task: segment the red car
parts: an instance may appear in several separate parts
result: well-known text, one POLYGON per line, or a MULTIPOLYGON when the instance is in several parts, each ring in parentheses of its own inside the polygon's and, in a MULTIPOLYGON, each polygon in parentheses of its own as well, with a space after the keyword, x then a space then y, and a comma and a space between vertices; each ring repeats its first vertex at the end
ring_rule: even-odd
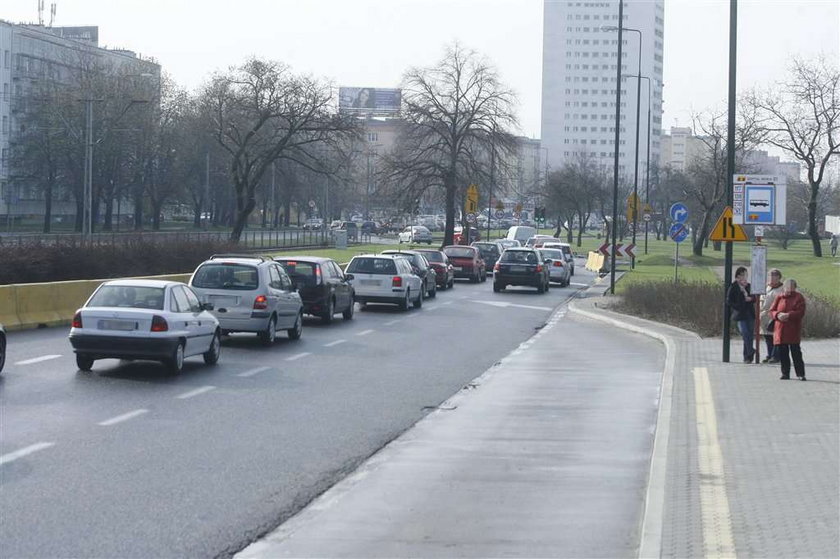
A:
POLYGON ((423 254, 426 258, 430 266, 435 272, 437 286, 442 290, 454 287, 454 280, 455 276, 453 267, 445 253, 439 250, 429 249, 415 249, 415 251, 423 254))
POLYGON ((455 274, 455 278, 466 278, 475 283, 486 281, 486 266, 477 247, 457 245, 449 245, 442 249, 452 264, 455 274))

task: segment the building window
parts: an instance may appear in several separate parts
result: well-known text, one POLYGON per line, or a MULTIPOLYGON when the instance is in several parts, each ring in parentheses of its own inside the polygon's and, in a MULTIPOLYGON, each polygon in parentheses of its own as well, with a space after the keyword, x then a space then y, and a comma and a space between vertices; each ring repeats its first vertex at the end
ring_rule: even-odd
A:
POLYGON ((3 115, 2 120, 2 128, 0 129, 4 135, 8 133, 8 116, 3 115))

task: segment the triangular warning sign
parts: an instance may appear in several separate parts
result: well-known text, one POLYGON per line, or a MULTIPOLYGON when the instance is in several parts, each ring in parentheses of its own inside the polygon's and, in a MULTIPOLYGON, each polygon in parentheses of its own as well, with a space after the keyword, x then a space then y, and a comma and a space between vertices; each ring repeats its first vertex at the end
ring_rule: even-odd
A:
POLYGON ((713 241, 745 242, 749 240, 743 228, 739 225, 733 222, 733 212, 731 207, 727 206, 713 228, 710 234, 709 239, 713 241))

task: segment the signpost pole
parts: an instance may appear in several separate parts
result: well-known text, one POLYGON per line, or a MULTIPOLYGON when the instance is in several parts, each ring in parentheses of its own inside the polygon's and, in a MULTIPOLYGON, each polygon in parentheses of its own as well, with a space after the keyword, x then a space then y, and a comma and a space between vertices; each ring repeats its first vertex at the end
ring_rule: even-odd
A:
POLYGON ((678 282, 678 270, 679 248, 679 242, 675 242, 675 247, 674 270, 674 283, 677 284, 678 282))
MULTIPOLYGON (((727 184, 727 204, 730 208, 733 204, 733 193, 731 181, 735 173, 735 142, 736 108, 737 28, 737 0, 730 0, 729 45, 728 107, 727 160, 727 172, 726 176, 727 184)), ((727 294, 732 278, 733 248, 732 242, 725 242, 724 284, 723 295, 723 328, 722 361, 726 363, 730 362, 730 334, 731 320, 727 294)))

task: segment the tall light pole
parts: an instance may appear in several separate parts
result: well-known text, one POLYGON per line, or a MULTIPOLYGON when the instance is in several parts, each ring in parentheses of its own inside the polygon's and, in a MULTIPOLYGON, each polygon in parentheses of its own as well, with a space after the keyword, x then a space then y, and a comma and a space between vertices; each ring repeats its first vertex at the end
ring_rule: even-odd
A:
MULTIPOLYGON (((651 80, 648 76, 632 75, 625 75, 625 77, 639 78, 639 83, 643 80, 647 80, 648 88, 647 124, 647 143, 646 166, 645 189, 645 205, 649 205, 649 178, 650 156, 650 143, 651 121, 651 97, 652 85, 651 80)), ((645 254, 648 254, 648 221, 645 219, 645 254)), ((637 132, 637 154, 636 156, 638 161, 638 129, 637 132)), ((634 243, 635 241, 635 230, 634 232, 634 243)), ((635 217, 634 219, 634 229, 635 227, 635 217)), ((638 127, 638 118, 637 120, 637 129, 638 127)), ((638 213, 635 211, 634 215, 638 213)))
MULTIPOLYGON (((733 190, 731 182, 735 173, 735 137, 736 115, 736 79, 737 57, 737 0, 730 0, 729 43, 728 107, 727 159, 726 192, 727 204, 730 208, 733 204, 733 190)), ((731 242, 725 242, 725 248, 723 322, 723 335, 722 362, 730 362, 730 311, 728 302, 727 291, 732 280, 733 247, 731 242)), ((765 278, 753 278, 762 281, 765 278)))
MULTIPOLYGON (((615 120, 614 127, 615 131, 614 140, 614 169, 613 192, 612 233, 611 251, 610 290, 611 294, 615 294, 616 248, 618 213, 619 148, 620 134, 620 119, 621 83, 623 27, 617 26, 618 40, 616 72, 616 85, 615 120)), ((619 6, 618 21, 623 23, 623 0, 619 0, 619 6)), ((611 30, 602 26, 602 30, 611 30)))

